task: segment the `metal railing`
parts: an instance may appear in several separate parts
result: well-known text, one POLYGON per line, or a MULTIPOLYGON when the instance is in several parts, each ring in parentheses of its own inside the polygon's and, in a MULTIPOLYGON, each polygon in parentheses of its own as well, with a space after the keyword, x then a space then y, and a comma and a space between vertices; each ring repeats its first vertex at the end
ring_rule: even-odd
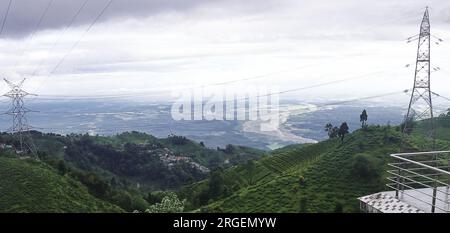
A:
POLYGON ((390 168, 388 171, 388 180, 387 187, 395 191, 395 197, 406 202, 418 207, 424 211, 433 213, 438 212, 450 213, 450 163, 450 151, 433 151, 431 152, 403 153, 389 155, 396 160, 388 164, 390 168))

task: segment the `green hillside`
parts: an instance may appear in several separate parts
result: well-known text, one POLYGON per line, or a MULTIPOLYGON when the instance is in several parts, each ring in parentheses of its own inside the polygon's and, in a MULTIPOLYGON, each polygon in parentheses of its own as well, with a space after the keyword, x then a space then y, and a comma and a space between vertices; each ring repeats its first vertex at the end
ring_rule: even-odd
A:
POLYGON ((43 163, 31 160, 14 158, 0 157, 0 212, 124 212, 121 208, 98 199, 89 194, 87 188, 69 177, 60 175, 43 163))
MULTIPOLYGON (((183 137, 173 135, 164 139, 159 139, 147 134, 132 132, 109 137, 81 135, 64 136, 34 132, 33 137, 39 148, 40 162, 29 159, 17 159, 6 145, 0 154, 0 212, 121 212, 144 211, 151 205, 161 201, 171 191, 176 191, 181 199, 187 199, 184 210, 194 212, 359 212, 357 197, 384 190, 385 172, 390 153, 399 152, 401 137, 400 127, 370 126, 347 135, 342 143, 337 137, 314 144, 292 145, 269 152, 244 147, 228 145, 224 148, 212 149, 183 137), (169 165, 163 155, 190 159, 169 165), (195 164, 208 167, 212 172, 201 171, 195 164)), ((424 138, 426 122, 417 122, 413 133, 404 141, 409 151, 421 151, 431 143, 424 138)), ((436 121, 438 136, 437 149, 449 149, 450 117, 443 117, 436 121)), ((10 146, 16 143, 10 134, 0 134, 0 142, 10 146)))
POLYGON ((184 137, 172 135, 167 138, 160 139, 144 133, 130 132, 108 137, 104 136, 94 136, 75 134, 68 135, 46 134, 33 131, 32 138, 37 147, 40 162, 17 159, 11 147, 18 143, 14 137, 6 133, 0 134, 0 142, 3 146, 0 150, 0 178, 11 176, 15 179, 1 179, 0 184, 0 212, 91 212, 144 211, 152 204, 159 201, 166 195, 166 191, 177 190, 183 185, 206 178, 210 168, 219 167, 228 167, 253 158, 258 158, 266 152, 255 149, 230 145, 225 148, 212 149, 184 137))
MULTIPOLYGON (((186 187, 180 193, 189 200, 189 207, 190 211, 213 212, 359 212, 357 197, 384 190, 386 165, 390 160, 388 155, 399 151, 401 139, 400 127, 388 127, 370 126, 366 129, 358 130, 348 135, 342 144, 339 139, 331 139, 311 145, 290 146, 280 150, 273 151, 272 155, 250 164, 240 165, 224 171, 217 171, 216 178, 212 183, 212 178, 186 187), (223 192, 213 192, 216 188, 223 192)), ((420 133, 414 133, 406 141, 406 146, 412 151, 419 151, 428 143, 420 133)), ((437 141, 438 149, 448 149, 450 144, 445 134, 437 141)), ((448 130, 449 117, 445 120, 441 119, 437 124, 438 132, 448 130)))
MULTIPOLYGON (((436 126, 436 137, 441 140, 450 140, 450 116, 439 116, 441 117, 436 117, 434 118, 434 122, 436 126)), ((424 121, 416 122, 415 128, 416 129, 412 132, 418 135, 423 135, 427 134, 430 126, 430 121, 428 120, 422 120, 424 121)))

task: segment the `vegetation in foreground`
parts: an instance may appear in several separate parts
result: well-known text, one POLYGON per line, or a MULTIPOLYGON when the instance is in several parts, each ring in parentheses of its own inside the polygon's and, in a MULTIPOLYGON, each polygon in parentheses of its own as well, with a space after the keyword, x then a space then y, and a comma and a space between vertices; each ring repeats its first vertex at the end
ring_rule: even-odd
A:
MULTIPOLYGON (((345 137, 331 136, 329 140, 310 145, 296 145, 273 151, 270 156, 264 157, 258 161, 252 161, 224 170, 217 170, 206 180, 187 186, 181 191, 182 197, 187 199, 187 210, 198 212, 360 212, 357 197, 385 190, 387 163, 390 162, 389 154, 399 152, 401 140, 401 127, 379 126, 370 126, 365 123, 367 116, 363 116, 362 121, 362 128, 357 130, 345 137)), ((423 134, 427 122, 417 122, 415 130, 405 141, 405 145, 408 151, 424 151, 431 142, 423 134)), ((437 149, 445 150, 450 147, 450 138, 447 133, 442 134, 438 132, 447 132, 450 125, 450 117, 441 116, 436 122, 438 134, 437 149)))
POLYGON ((171 135, 167 138, 159 139, 147 134, 132 132, 109 137, 82 135, 73 134, 65 136, 53 134, 43 134, 39 132, 32 132, 34 140, 40 150, 38 153, 39 161, 24 157, 18 159, 12 149, 18 143, 11 135, 4 133, 0 135, 0 190, 2 194, 0 198, 0 212, 126 212, 152 210, 152 205, 160 202, 183 185, 198 181, 207 177, 210 170, 219 167, 230 167, 240 162, 253 158, 258 158, 266 152, 255 149, 238 146, 229 145, 224 148, 211 149, 206 147, 201 143, 197 143, 180 136, 171 135))
MULTIPOLYGON (((149 212, 153 213, 172 212, 359 212, 357 197, 384 190, 386 171, 390 153, 398 152, 401 139, 401 126, 371 126, 366 123, 368 117, 361 114, 361 129, 349 133, 348 124, 340 127, 327 126, 330 139, 316 144, 293 145, 269 152, 231 145, 224 148, 211 149, 182 137, 172 135, 165 139, 158 139, 146 134, 134 132, 108 137, 81 135, 64 136, 34 132, 34 137, 41 150, 39 154, 41 161, 29 159, 18 159, 7 146, 16 143, 8 134, 1 134, 0 141, 4 148, 0 155, 0 212, 149 212)), ((424 137, 426 122, 414 122, 414 130, 405 141, 409 151, 422 151, 429 143, 424 137)), ((450 137, 447 132, 450 125, 450 116, 441 116, 437 121, 437 149, 447 149, 450 145, 450 137)))

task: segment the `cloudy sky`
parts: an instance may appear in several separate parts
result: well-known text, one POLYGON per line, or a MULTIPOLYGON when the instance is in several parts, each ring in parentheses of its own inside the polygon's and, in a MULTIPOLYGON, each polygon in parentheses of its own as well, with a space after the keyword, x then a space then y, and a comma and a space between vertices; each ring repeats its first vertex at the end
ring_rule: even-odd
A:
MULTIPOLYGON (((286 93, 283 98, 326 99, 344 99, 368 96, 400 91, 411 87, 414 73, 413 66, 404 67, 415 62, 417 43, 405 43, 408 37, 417 34, 425 6, 430 6, 432 33, 445 41, 439 45, 433 44, 432 53, 433 67, 440 67, 441 71, 433 73, 433 87, 436 92, 449 96, 450 55, 450 2, 443 0, 436 1, 413 0, 398 1, 386 0, 245 0, 114 0, 101 17, 96 19, 110 0, 12 0, 7 17, 5 17, 10 0, 0 0, 0 23, 6 18, 0 37, 0 74, 12 80, 28 79, 25 85, 26 89, 42 96, 121 96, 132 95, 147 99, 168 98, 171 89, 180 90, 190 87, 241 88, 260 86, 277 87, 280 91, 295 89, 300 91, 286 93), (334 82, 323 87, 319 84, 334 82), (334 81, 344 79, 352 80, 339 82, 334 81), (227 83, 222 85, 210 84, 227 83)), ((7 92, 7 85, 2 84, 0 91, 7 92)), ((407 101, 405 95, 396 96, 407 101)))

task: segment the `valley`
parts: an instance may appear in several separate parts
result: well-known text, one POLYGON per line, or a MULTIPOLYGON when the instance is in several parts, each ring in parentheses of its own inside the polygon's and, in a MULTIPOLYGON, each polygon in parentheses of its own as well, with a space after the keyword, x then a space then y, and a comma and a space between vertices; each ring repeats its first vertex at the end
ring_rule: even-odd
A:
MULTIPOLYGON (((0 212, 123 212, 144 211, 173 193, 183 204, 183 211, 194 212, 359 212, 357 197, 384 190, 386 165, 389 161, 388 154, 397 152, 401 136, 398 126, 370 125, 366 128, 358 129, 347 135, 342 143, 339 138, 324 140, 318 143, 290 145, 276 150, 266 151, 240 146, 227 145, 226 147, 213 149, 182 136, 170 135, 166 138, 159 138, 143 133, 131 132, 108 136, 91 136, 87 134, 72 134, 66 135, 50 134, 33 131, 32 136, 39 149, 39 162, 29 158, 19 158, 6 146, 1 150, 0 160, 2 176, 10 179, 2 179, 0 186, 3 195, 0 199, 0 212), (18 195, 18 190, 28 190, 18 195)), ((412 151, 419 151, 426 142, 419 123, 407 142, 412 151)), ((439 133, 438 149, 447 149, 450 145, 450 139, 446 133, 439 133)), ((438 121, 438 132, 447 132, 450 118, 441 116, 438 121)), ((8 134, 2 133, 0 141, 3 145, 13 145, 17 142, 8 134)))

